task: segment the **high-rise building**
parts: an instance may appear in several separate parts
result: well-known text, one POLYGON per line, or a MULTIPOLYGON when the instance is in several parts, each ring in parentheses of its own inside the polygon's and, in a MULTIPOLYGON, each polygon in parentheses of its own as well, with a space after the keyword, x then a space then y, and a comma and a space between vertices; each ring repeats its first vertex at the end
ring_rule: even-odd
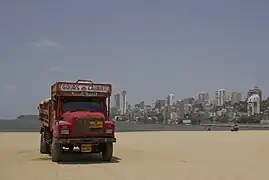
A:
POLYGON ((188 97, 190 98, 186 98, 183 100, 184 104, 193 104, 193 103, 195 99, 192 97, 188 97))
POLYGON ((156 108, 160 108, 165 106, 165 100, 156 100, 155 107, 156 108))
POLYGON ((122 92, 122 109, 121 113, 124 114, 126 113, 127 105, 127 101, 126 97, 127 93, 124 89, 122 92))
POLYGON ((176 108, 177 116, 181 118, 184 118, 185 106, 183 101, 177 101, 176 106, 176 108))
POLYGON ((175 96, 174 94, 169 94, 167 97, 167 104, 170 106, 172 106, 176 103, 175 96))
POLYGON ((260 89, 256 86, 253 87, 253 88, 249 90, 247 94, 247 98, 248 98, 252 95, 254 94, 258 94, 260 97, 260 102, 262 99, 262 90, 260 89))
POLYGON ((248 98, 248 107, 247 112, 248 110, 248 116, 251 116, 256 114, 260 114, 260 96, 257 94, 253 94, 249 97, 248 98))
POLYGON ((120 110, 120 93, 118 93, 114 95, 114 107, 118 110, 120 110))
POLYGON ((145 103, 146 102, 142 101, 139 103, 139 107, 142 109, 144 109, 145 105, 145 103))
POLYGON ((226 90, 224 89, 218 89, 216 92, 215 96, 216 98, 216 105, 219 106, 223 106, 226 101, 228 101, 228 94, 226 90))
POLYGON ((232 104, 239 103, 240 103, 240 102, 242 99, 242 94, 238 92, 232 92, 231 95, 231 102, 232 104))
POLYGON ((209 101, 209 94, 205 92, 202 92, 198 94, 198 99, 202 102, 209 101))

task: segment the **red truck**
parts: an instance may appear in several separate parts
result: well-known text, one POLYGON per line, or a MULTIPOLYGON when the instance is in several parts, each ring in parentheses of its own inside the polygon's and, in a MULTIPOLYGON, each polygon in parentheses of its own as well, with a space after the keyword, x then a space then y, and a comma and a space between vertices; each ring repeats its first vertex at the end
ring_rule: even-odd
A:
POLYGON ((57 82, 51 86, 51 97, 40 102, 39 107, 40 131, 41 136, 40 141, 40 154, 50 154, 53 162, 58 162, 63 160, 63 154, 73 154, 74 152, 85 153, 101 153, 102 155, 103 161, 110 161, 113 154, 113 145, 116 141, 115 134, 115 123, 109 120, 110 104, 110 100, 112 89, 112 84, 97 84, 87 80, 79 80, 76 82, 57 82), (75 149, 79 149, 76 152, 75 149))

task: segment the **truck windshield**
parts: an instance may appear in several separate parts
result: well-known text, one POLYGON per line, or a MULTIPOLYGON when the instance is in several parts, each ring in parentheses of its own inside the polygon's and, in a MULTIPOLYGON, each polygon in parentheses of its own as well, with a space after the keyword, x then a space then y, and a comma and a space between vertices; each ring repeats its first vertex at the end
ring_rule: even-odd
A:
POLYGON ((104 105, 104 101, 101 99, 93 98, 87 99, 83 98, 81 99, 64 99, 62 102, 62 111, 92 111, 97 112, 104 111, 105 107, 104 105))

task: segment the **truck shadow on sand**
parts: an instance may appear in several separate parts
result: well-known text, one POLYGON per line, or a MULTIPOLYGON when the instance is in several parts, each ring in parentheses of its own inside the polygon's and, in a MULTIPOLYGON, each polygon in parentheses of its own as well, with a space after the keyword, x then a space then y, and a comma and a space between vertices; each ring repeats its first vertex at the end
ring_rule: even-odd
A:
MULTIPOLYGON (((75 155, 71 156, 63 156, 63 160, 57 163, 60 164, 78 165, 81 164, 104 164, 119 163, 121 160, 121 158, 114 156, 112 157, 111 161, 102 161, 102 159, 100 155, 75 155)), ((37 159, 35 160, 47 161, 51 161, 51 157, 49 156, 42 156, 44 157, 40 157, 37 159)))

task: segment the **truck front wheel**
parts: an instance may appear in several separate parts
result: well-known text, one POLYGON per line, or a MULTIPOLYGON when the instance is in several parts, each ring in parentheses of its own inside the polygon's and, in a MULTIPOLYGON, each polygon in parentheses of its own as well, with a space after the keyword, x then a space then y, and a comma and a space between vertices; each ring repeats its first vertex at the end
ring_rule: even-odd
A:
POLYGON ((111 161, 113 153, 113 143, 108 143, 104 144, 104 145, 102 149, 102 155, 103 161, 111 161))
POLYGON ((61 144, 55 142, 54 138, 51 145, 51 154, 52 160, 53 162, 57 162, 61 161, 62 151, 61 144))
POLYGON ((41 133, 40 142, 40 153, 43 154, 50 154, 50 148, 49 144, 46 143, 45 138, 45 132, 43 132, 41 133))

